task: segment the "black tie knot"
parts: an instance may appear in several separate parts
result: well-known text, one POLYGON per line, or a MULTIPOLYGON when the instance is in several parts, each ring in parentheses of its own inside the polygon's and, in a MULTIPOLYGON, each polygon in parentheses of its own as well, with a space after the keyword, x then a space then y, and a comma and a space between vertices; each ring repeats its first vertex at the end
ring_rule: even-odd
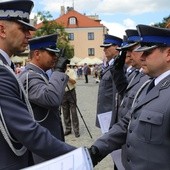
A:
POLYGON ((155 79, 152 79, 150 83, 149 84, 147 91, 147 94, 155 85, 155 79))

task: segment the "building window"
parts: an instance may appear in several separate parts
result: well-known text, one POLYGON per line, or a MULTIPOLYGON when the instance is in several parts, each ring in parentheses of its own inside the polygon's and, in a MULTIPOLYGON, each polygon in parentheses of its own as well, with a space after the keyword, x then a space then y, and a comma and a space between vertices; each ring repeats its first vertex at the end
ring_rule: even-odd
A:
POLYGON ((76 18, 75 17, 71 17, 70 19, 69 17, 69 24, 74 25, 72 24, 76 24, 76 18))
POLYGON ((94 40, 94 33, 93 32, 89 32, 88 35, 88 40, 94 40))
POLYGON ((74 40, 74 33, 68 33, 68 40, 74 40))
POLYGON ((95 49, 93 48, 89 48, 88 51, 88 56, 94 56, 95 54, 95 49))

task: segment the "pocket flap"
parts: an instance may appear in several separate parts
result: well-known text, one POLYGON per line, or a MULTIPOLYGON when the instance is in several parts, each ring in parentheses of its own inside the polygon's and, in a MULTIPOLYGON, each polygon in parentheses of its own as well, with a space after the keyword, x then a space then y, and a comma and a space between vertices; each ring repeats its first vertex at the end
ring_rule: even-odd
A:
POLYGON ((157 125, 161 125, 163 121, 163 114, 159 112, 151 111, 147 110, 143 110, 139 118, 140 121, 142 121, 157 125))

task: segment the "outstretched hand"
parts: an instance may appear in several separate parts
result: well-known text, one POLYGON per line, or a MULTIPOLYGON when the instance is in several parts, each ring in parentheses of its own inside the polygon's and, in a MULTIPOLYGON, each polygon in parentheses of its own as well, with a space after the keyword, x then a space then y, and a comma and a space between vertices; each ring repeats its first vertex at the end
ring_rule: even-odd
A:
POLYGON ((99 149, 95 146, 93 145, 89 148, 88 149, 93 165, 94 168, 98 163, 99 162, 103 159, 102 158, 100 154, 99 149))

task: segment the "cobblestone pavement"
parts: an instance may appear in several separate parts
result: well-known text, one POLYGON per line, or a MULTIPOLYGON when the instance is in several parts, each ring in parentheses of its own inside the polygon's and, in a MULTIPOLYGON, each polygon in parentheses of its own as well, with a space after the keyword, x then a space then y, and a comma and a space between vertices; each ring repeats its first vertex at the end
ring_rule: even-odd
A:
MULTIPOLYGON (((95 126, 96 106, 97 102, 97 98, 98 84, 95 83, 95 79, 91 76, 89 76, 89 82, 87 85, 84 81, 84 78, 78 80, 77 83, 76 92, 77 90, 77 104, 80 110, 82 116, 78 113, 80 125, 80 136, 79 138, 75 138, 74 133, 70 134, 71 135, 66 136, 66 142, 73 145, 78 147, 83 146, 85 146, 90 147, 93 142, 99 137, 101 136, 101 132, 100 129, 95 126), (83 122, 82 117, 86 123, 89 130, 92 136, 92 140, 83 122)), ((109 155, 101 161, 94 169, 95 170, 112 170, 114 169, 112 160, 110 155, 109 155)))

